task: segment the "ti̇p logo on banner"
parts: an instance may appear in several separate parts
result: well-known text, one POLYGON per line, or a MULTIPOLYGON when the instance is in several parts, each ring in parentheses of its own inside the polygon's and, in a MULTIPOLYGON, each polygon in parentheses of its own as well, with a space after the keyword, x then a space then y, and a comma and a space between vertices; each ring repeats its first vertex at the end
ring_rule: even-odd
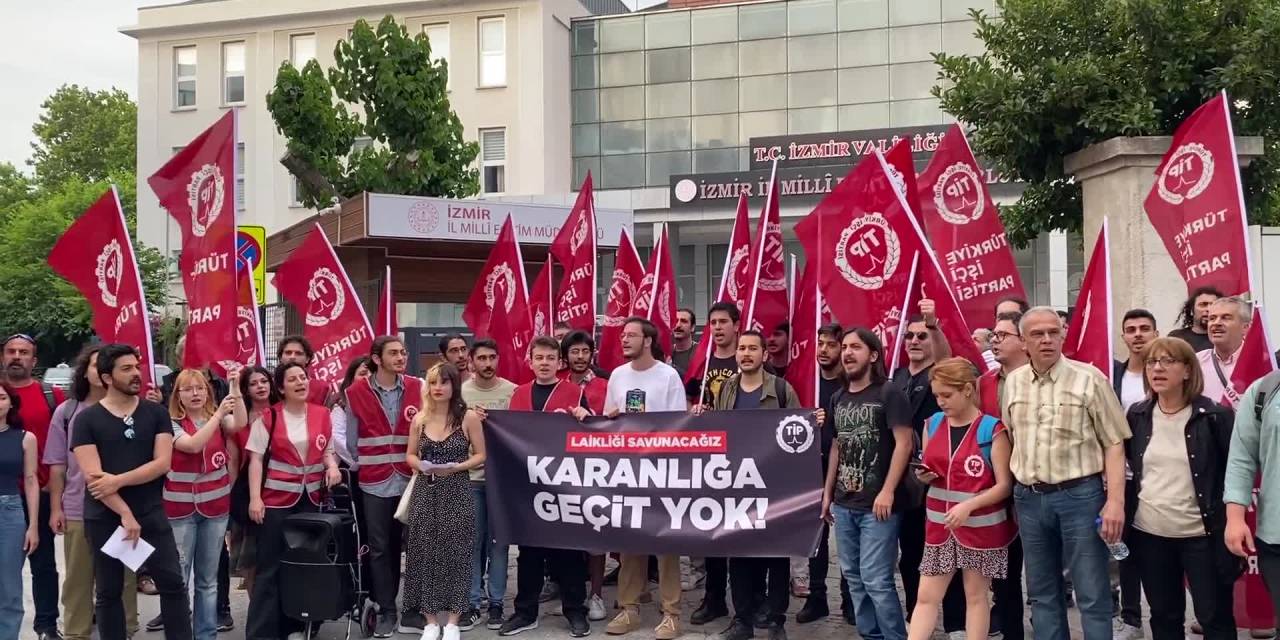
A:
POLYGON ((193 173, 188 186, 188 201, 192 214, 192 233, 198 237, 203 237, 219 216, 223 206, 225 180, 216 164, 206 164, 193 173))
POLYGON ((797 415, 784 417, 779 423, 776 432, 777 443, 783 451, 794 454, 801 453, 807 450, 814 442, 813 427, 805 417, 797 415))
POLYGON ((315 271, 309 284, 307 297, 310 303, 305 318, 306 325, 319 327, 327 325, 331 321, 336 319, 343 312, 345 305, 345 296, 340 279, 336 274, 326 267, 321 267, 315 271))
POLYGON ((613 301, 619 308, 623 310, 622 315, 616 317, 607 315, 604 320, 605 326, 621 326, 625 318, 627 311, 631 308, 633 300, 635 299, 636 287, 627 272, 620 268, 616 268, 612 275, 608 300, 613 301))
POLYGON ((495 310, 498 297, 502 298, 504 312, 510 313, 515 301, 515 281, 514 274, 510 266, 505 262, 496 266, 488 276, 484 287, 485 301, 490 310, 495 310))
POLYGON ((875 212, 855 219, 842 231, 836 246, 835 265, 847 282, 863 289, 872 290, 881 288, 896 270, 901 256, 901 250, 898 236, 881 213, 875 212))
POLYGON ((982 183, 976 172, 968 163, 956 162, 945 169, 934 186, 934 199, 939 215, 945 220, 953 224, 965 224, 979 219, 985 211, 985 199, 981 193, 982 183))
POLYGON ((113 308, 118 306, 118 294, 121 282, 123 258, 120 243, 114 239, 105 245, 97 259, 95 271, 103 303, 113 308))
POLYGON ((1161 198, 1172 205, 1179 205, 1185 201, 1193 199, 1205 191, 1212 181, 1214 170, 1213 154, 1201 143, 1188 143, 1180 146, 1170 159, 1158 180, 1158 192, 1161 198))

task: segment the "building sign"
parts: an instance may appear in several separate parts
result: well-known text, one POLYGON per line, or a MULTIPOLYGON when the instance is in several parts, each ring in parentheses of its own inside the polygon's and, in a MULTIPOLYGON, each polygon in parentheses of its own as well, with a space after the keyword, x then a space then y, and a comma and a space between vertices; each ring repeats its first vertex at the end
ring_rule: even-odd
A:
MULTIPOLYGON (((367 216, 368 236, 373 237, 474 242, 495 242, 506 216, 511 215, 519 243, 550 246, 570 212, 571 206, 548 205, 377 194, 367 195, 367 216)), ((598 247, 616 247, 622 229, 632 232, 633 211, 596 208, 598 247)))
POLYGON ((900 139, 911 138, 913 155, 921 167, 937 148, 950 125, 878 129, 831 133, 799 134, 750 138, 749 143, 750 170, 766 170, 771 168, 773 161, 777 158, 779 168, 788 167, 837 165, 849 166, 876 150, 886 154, 900 139))

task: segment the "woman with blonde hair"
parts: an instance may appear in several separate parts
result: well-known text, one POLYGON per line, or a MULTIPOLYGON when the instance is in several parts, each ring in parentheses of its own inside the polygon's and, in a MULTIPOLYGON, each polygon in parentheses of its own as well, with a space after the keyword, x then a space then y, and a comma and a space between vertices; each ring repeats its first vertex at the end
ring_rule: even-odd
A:
POLYGON ((194 584, 193 619, 195 640, 213 640, 217 635, 217 583, 219 559, 224 548, 230 510, 230 497, 239 451, 230 435, 242 429, 247 424, 247 416, 240 395, 239 370, 229 373, 230 394, 214 407, 214 390, 204 372, 194 369, 183 369, 176 377, 169 405, 174 437, 171 469, 167 474, 163 490, 164 508, 171 524, 179 552, 182 574, 190 589, 194 584))
POLYGON ((408 546, 403 594, 405 611, 420 611, 427 619, 421 640, 453 640, 460 638, 459 618, 470 606, 469 596, 472 579, 471 553, 476 526, 474 504, 467 471, 484 464, 485 448, 480 415, 466 407, 461 395, 461 375, 454 365, 442 363, 434 366, 427 372, 422 401, 424 409, 414 417, 408 440, 407 461, 416 474, 411 492, 408 513, 408 546), (441 612, 448 612, 448 623, 442 627, 437 618, 441 612))
POLYGON ((908 634, 909 640, 925 640, 933 634, 940 603, 955 574, 961 572, 966 600, 966 635, 970 638, 985 638, 988 633, 990 610, 988 599, 991 580, 1007 576, 1008 547, 1017 534, 1017 526, 1008 510, 1013 481, 1009 464, 1012 448, 1006 428, 996 417, 984 415, 978 407, 975 369, 965 358, 950 358, 937 363, 929 373, 932 390, 942 411, 929 418, 922 443, 922 462, 912 464, 919 479, 930 486, 926 495, 926 532, 919 591, 908 634))
POLYGON ((1243 560, 1229 553, 1223 538, 1226 521, 1223 491, 1234 418, 1231 410, 1202 395, 1205 375, 1190 345, 1181 339, 1167 337, 1154 339, 1145 350, 1144 381, 1148 397, 1132 406, 1126 415, 1133 436, 1125 442, 1125 455, 1134 478, 1126 484, 1126 520, 1132 527, 1127 533, 1150 609, 1150 624, 1153 640, 1183 639, 1186 601, 1184 583, 1191 594, 1194 612, 1207 640, 1223 640, 1237 637, 1233 609, 1233 586, 1243 569, 1243 560))

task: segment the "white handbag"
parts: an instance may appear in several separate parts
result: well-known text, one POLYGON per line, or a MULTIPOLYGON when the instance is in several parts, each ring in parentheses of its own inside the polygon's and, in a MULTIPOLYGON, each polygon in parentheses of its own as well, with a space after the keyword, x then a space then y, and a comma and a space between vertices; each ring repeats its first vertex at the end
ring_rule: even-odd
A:
POLYGON ((402 523, 408 524, 408 514, 413 490, 417 479, 420 474, 415 472, 410 479, 399 501, 393 517, 402 523))

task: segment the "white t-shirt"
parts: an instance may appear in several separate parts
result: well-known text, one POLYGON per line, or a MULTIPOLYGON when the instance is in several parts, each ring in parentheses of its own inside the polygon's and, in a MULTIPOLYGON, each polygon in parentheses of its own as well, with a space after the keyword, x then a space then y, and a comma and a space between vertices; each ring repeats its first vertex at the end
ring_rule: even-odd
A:
MULTIPOLYGON (((275 429, 286 428, 288 436, 301 458, 305 459, 310 445, 310 441, 306 414, 294 414, 280 407, 277 410, 277 417, 283 419, 275 425, 275 429)), ((254 453, 265 454, 271 443, 270 431, 264 420, 270 420, 269 411, 255 421, 251 427, 250 436, 246 445, 247 450, 254 453)), ((333 442, 331 438, 326 446, 326 452, 333 451, 333 442)))
POLYGON ((606 413, 610 413, 615 409, 623 413, 637 413, 671 411, 685 411, 687 407, 684 387, 679 374, 675 369, 666 363, 656 362, 653 366, 643 371, 636 371, 630 362, 613 370, 608 381, 605 409, 606 413))
POLYGON ((1121 383, 1121 391, 1120 398, 1123 409, 1127 412, 1130 407, 1146 398, 1146 394, 1143 383, 1144 372, 1131 372, 1126 367, 1121 383))

